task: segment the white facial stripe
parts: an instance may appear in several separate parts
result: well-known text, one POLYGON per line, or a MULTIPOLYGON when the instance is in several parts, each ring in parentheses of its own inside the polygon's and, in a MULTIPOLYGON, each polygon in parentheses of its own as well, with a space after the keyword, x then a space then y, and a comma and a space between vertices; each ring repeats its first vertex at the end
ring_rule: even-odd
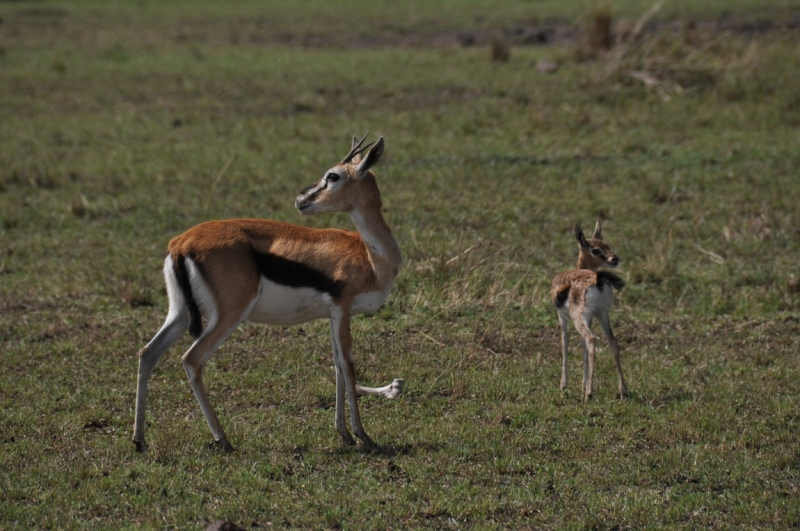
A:
POLYGON ((344 177, 341 172, 329 170, 319 182, 312 188, 303 194, 304 200, 309 201, 314 200, 319 193, 338 182, 344 177), (331 176, 336 176, 332 178, 331 176))

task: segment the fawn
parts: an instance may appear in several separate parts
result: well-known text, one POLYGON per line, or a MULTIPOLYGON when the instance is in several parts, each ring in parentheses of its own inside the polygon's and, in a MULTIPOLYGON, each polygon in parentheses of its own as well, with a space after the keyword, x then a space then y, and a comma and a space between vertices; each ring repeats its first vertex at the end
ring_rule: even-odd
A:
POLYGON ((592 238, 587 240, 578 224, 574 226, 575 236, 579 244, 579 255, 576 268, 556 275, 552 283, 551 298, 557 310, 562 334, 562 345, 563 353, 561 387, 562 391, 567 387, 568 322, 573 322, 582 339, 584 357, 583 388, 584 400, 588 401, 592 397, 594 364, 596 347, 595 342, 596 337, 591 331, 592 318, 597 317, 608 340, 615 362, 619 380, 619 398, 627 397, 627 389, 622 372, 619 347, 611 328, 608 312, 613 303, 613 289, 621 289, 626 284, 619 276, 607 271, 598 271, 602 267, 615 268, 619 263, 619 258, 601 238, 601 224, 598 218, 592 238))

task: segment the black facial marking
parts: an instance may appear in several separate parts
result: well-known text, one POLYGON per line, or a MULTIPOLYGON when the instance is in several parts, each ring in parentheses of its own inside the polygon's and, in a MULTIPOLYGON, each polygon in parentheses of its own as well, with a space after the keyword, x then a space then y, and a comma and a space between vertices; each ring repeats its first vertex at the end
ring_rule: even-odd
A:
POLYGON ((304 264, 287 259, 273 254, 254 251, 254 257, 260 274, 275 283, 296 288, 309 287, 321 292, 329 294, 334 299, 338 299, 342 294, 344 287, 344 283, 330 278, 323 273, 304 264))
MULTIPOLYGON (((304 198, 304 201, 308 203, 315 201, 320 192, 325 189, 325 186, 321 187, 313 193, 309 194, 308 196, 304 198)), ((304 194, 314 188, 317 185, 309 185, 301 191, 301 194, 304 194)))

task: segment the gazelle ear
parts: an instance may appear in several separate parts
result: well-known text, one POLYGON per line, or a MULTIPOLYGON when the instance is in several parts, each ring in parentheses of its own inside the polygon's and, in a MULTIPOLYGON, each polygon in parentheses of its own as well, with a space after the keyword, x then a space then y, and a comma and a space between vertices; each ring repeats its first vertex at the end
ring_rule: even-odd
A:
POLYGON ((576 224, 574 228, 575 235, 580 247, 588 247, 589 245, 587 241, 581 228, 576 224))
POLYGON ((597 218, 593 236, 591 237, 594 239, 601 239, 601 225, 600 218, 597 218))
POLYGON ((357 165, 357 175, 359 180, 363 179, 366 175, 370 168, 376 164, 382 156, 384 149, 384 137, 381 136, 375 144, 357 165))
MULTIPOLYGON (((351 149, 356 149, 359 144, 359 139, 354 134, 352 142, 351 149)), ((362 157, 360 153, 354 155, 351 161, 352 163, 357 164, 361 161, 362 157)))

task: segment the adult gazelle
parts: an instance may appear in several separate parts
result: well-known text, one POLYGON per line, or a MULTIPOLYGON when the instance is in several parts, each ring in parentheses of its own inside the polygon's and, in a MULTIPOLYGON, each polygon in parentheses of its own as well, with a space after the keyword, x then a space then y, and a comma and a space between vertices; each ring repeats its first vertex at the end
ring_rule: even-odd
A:
POLYGON ((216 442, 226 451, 232 448, 208 398, 202 376, 203 368, 216 350, 243 321, 282 325, 291 325, 322 318, 330 320, 336 380, 335 426, 346 444, 355 444, 345 422, 345 396, 348 401, 353 432, 367 448, 375 445, 363 428, 357 401, 357 395, 378 394, 392 398, 401 394, 403 381, 399 379, 380 389, 356 386, 350 326, 351 315, 376 311, 386 298, 402 264, 400 250, 382 214, 382 201, 372 168, 380 159, 384 149, 384 138, 362 147, 365 138, 360 141, 354 138, 351 150, 341 162, 329 169, 318 182, 302 190, 295 203, 300 213, 348 212, 358 232, 338 229, 316 229, 263 219, 237 219, 205 222, 170 240, 164 269, 170 309, 164 324, 152 340, 140 351, 133 441, 139 451, 145 451, 145 416, 148 382, 155 366, 166 350, 188 330, 196 339, 182 359, 189 381, 216 442), (208 320, 203 328, 202 315, 208 320))

